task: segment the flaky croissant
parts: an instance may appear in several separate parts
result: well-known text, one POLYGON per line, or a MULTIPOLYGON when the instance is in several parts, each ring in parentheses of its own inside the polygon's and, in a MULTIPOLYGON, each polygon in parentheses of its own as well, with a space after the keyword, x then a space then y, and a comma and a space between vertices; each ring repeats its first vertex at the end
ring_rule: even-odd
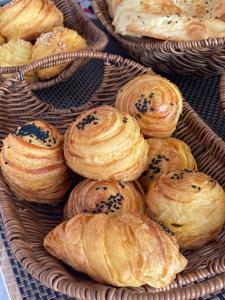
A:
POLYGON ((115 105, 118 110, 125 112, 136 118, 141 128, 141 132, 148 137, 154 137, 165 138, 171 136, 174 131, 175 131, 177 123, 183 107, 183 99, 178 87, 168 80, 159 76, 146 74, 137 77, 129 82, 118 91, 115 105))
POLYGON ((3 147, 0 156, 1 168, 2 174, 7 183, 18 199, 27 201, 40 203, 55 204, 61 201, 71 185, 70 172, 64 160, 63 153, 63 138, 54 127, 41 121, 33 121, 20 127, 13 133, 8 135, 3 142, 3 147))
POLYGON ((147 166, 148 160, 148 145, 140 132, 140 128, 136 120, 127 114, 119 112, 113 106, 100 106, 90 110, 78 117, 71 125, 65 134, 64 149, 64 153, 67 164, 75 172, 89 179, 104 180, 113 179, 111 180, 131 181, 135 180, 140 176, 147 166))
POLYGON ((182 271, 185 267, 187 263, 186 259, 179 253, 179 249, 175 239, 168 234, 156 223, 145 216, 136 214, 127 213, 122 215, 86 214, 77 215, 69 221, 65 221, 50 232, 44 239, 44 246, 46 250, 54 256, 62 260, 78 271, 86 273, 98 282, 118 286, 133 286, 135 287, 147 284, 153 287, 159 288, 168 286, 174 279, 177 273, 182 271))
POLYGON ((146 200, 149 209, 152 214, 152 216, 169 228, 173 232, 175 233, 178 243, 182 249, 195 249, 203 246, 208 242, 216 238, 216 237, 222 228, 225 221, 225 194, 222 188, 215 180, 203 173, 187 170, 182 172, 173 172, 160 177, 150 185, 146 200))

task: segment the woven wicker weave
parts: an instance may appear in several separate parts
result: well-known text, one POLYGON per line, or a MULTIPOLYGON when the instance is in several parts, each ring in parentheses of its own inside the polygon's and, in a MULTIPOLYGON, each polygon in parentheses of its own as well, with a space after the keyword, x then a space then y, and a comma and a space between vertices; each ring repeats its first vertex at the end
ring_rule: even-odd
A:
MULTIPOLYGON (((0 178, 0 208, 8 239, 17 258, 25 269, 43 284, 69 296, 79 299, 114 299, 119 300, 124 299, 152 299, 156 300, 173 299, 195 299, 218 291, 225 287, 225 227, 216 241, 199 250, 185 253, 189 261, 188 266, 167 289, 161 289, 157 290, 147 286, 139 288, 117 288, 101 285, 96 283, 84 275, 77 273, 56 259, 50 256, 42 247, 43 238, 46 233, 62 220, 62 207, 35 206, 17 201, 2 180, 0 178)), ((25 68, 20 74, 16 74, 13 78, 5 82, 0 88, 0 139, 7 135, 9 130, 13 129, 22 123, 32 119, 42 119, 56 126, 63 132, 79 113, 89 107, 96 106, 103 103, 113 104, 118 89, 128 81, 138 75, 152 71, 132 61, 113 55, 102 53, 91 53, 85 52, 60 55, 39 61, 25 68), (93 94, 85 105, 64 109, 56 108, 36 98, 32 93, 29 87, 23 79, 24 73, 41 67, 45 67, 82 58, 94 59, 102 62, 102 80, 97 85, 93 94)), ((174 135, 189 144, 196 159, 200 170, 210 174, 225 188, 225 170, 224 166, 225 150, 225 144, 198 116, 185 101, 183 113, 174 135)), ((86 78, 91 86, 97 79, 93 73, 93 78, 86 78)), ((80 88, 85 98, 85 91, 77 83, 77 89, 80 88)))
POLYGON ((109 15, 106 0, 93 0, 92 3, 95 14, 107 30, 120 45, 120 46, 126 50, 133 59, 140 62, 146 66, 150 66, 157 70, 168 73, 175 72, 186 75, 208 76, 222 73, 225 66, 225 38, 217 38, 199 41, 181 42, 162 41, 151 38, 141 38, 143 39, 125 37, 119 34, 116 34, 112 24, 111 26, 112 20, 109 15))
POLYGON ((222 109, 225 115, 225 70, 221 78, 220 85, 220 97, 222 109))
MULTIPOLYGON (((88 18, 82 10, 77 2, 73 0, 54 0, 55 5, 63 12, 64 16, 64 21, 65 27, 75 30, 84 37, 88 45, 87 50, 100 51, 104 49, 108 42, 106 35, 93 24, 88 18)), ((49 87, 67 79, 72 76, 77 69, 81 67, 83 63, 88 61, 83 60, 74 62, 66 69, 56 77, 49 80, 43 81, 39 81, 31 84, 30 86, 32 90, 35 90, 49 87)), ((10 73, 14 73, 20 70, 22 67, 6 67, 4 68, 0 68, 0 74, 10 73)), ((1 74, 0 76, 0 82, 3 81, 1 74)))

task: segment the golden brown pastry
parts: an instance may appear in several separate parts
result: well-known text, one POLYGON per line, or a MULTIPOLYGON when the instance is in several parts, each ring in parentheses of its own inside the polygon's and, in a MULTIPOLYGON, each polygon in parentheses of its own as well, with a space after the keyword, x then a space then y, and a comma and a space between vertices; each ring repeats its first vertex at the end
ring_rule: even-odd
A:
POLYGON ((168 228, 175 233, 178 243, 182 249, 193 249, 201 247, 215 238, 222 228, 225 221, 225 194, 222 188, 217 182, 207 175, 203 173, 187 170, 180 172, 173 172, 160 177, 150 185, 146 200, 148 207, 151 212, 153 217, 168 228))
POLYGON ((107 4, 108 4, 108 8, 110 16, 113 18, 115 14, 115 12, 117 8, 119 5, 123 0, 106 0, 107 4))
POLYGON ((183 99, 178 87, 166 79, 159 76, 146 74, 137 77, 129 82, 119 90, 115 105, 118 110, 125 112, 136 118, 141 128, 142 134, 148 137, 152 137, 165 138, 171 136, 174 131, 175 131, 177 123, 183 107, 183 99))
POLYGON ((65 134, 64 149, 64 153, 66 161, 70 168, 77 173, 87 178, 99 180, 103 180, 132 181, 137 179, 145 169, 148 162, 148 144, 144 139, 140 132, 140 128, 136 120, 127 114, 117 111, 114 107, 108 106, 101 106, 92 109, 83 114, 74 121, 65 134))
POLYGON ((28 40, 33 40, 38 37, 41 33, 50 31, 54 27, 63 25, 63 15, 61 11, 56 7, 53 1, 47 0, 14 0, 0 9, 0 24, 1 34, 9 40, 18 38, 28 40))
POLYGON ((4 44, 5 42, 5 38, 3 36, 2 37, 0 33, 0 45, 4 44))
POLYGON ((160 139, 156 138, 152 138, 147 140, 149 147, 149 163, 148 167, 141 176, 139 180, 143 188, 147 191, 151 182, 156 179, 160 176, 164 174, 168 173, 172 171, 177 171, 185 169, 192 169, 197 170, 197 165, 189 147, 189 146, 182 141, 178 139, 174 138, 160 139))
MULTIPOLYGON (((37 39, 33 48, 32 57, 32 61, 34 61, 51 55, 56 54, 67 52, 78 51, 83 49, 87 47, 85 39, 80 36, 76 31, 63 27, 59 27, 48 33, 44 33, 37 39)), ((56 76, 62 72, 69 64, 65 64, 52 67, 39 70, 37 72, 38 77, 42 80, 45 80, 56 76)))
POLYGON ((85 212, 92 213, 120 214, 128 212, 143 214, 145 213, 145 196, 143 190, 138 182, 125 182, 127 183, 112 181, 113 180, 97 181, 93 180, 85 179, 76 186, 71 193, 64 210, 64 216, 67 220, 71 218, 75 215, 85 212))
POLYGON ((64 160, 63 153, 63 138, 59 133, 55 127, 41 121, 32 121, 20 127, 13 133, 8 135, 3 142, 3 147, 0 155, 1 169, 4 178, 18 199, 27 201, 40 203, 55 204, 61 201, 71 185, 70 172, 64 160))
POLYGON ((102 283, 117 286, 130 286, 137 287, 146 284, 156 288, 167 287, 175 278, 176 274, 184 269, 187 263, 186 259, 179 253, 179 249, 175 239, 168 234, 156 223, 145 216, 131 213, 121 215, 89 214, 77 215, 67 222, 66 221, 59 225, 46 236, 44 240, 44 246, 46 250, 54 256, 62 260, 77 270, 86 273, 96 281, 102 283))

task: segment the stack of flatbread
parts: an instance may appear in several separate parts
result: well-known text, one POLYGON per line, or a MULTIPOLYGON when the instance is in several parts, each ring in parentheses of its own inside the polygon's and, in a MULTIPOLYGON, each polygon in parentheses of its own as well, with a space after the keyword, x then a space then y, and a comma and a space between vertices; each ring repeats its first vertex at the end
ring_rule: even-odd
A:
POLYGON ((225 37, 225 0, 106 0, 108 4, 109 12, 113 20, 113 25, 118 34, 139 37, 145 36, 163 40, 182 41, 189 41, 220 37, 225 37))

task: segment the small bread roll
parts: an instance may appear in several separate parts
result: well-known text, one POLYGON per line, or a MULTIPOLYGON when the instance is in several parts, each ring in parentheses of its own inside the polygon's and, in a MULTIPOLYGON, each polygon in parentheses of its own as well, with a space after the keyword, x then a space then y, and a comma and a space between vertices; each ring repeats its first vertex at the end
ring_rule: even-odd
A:
POLYGON ((144 172, 140 178, 139 181, 144 189, 147 191, 151 182, 156 179, 160 176, 164 174, 168 173, 172 171, 177 171, 185 169, 190 169, 197 170, 197 165, 189 147, 189 146, 182 141, 178 139, 174 138, 160 139, 156 138, 152 138, 147 140, 149 146, 149 150, 148 154, 149 158, 149 163, 148 167, 144 172))
POLYGON ((138 182, 127 182, 125 183, 113 181, 96 181, 87 179, 82 181, 75 187, 71 193, 67 203, 64 210, 64 216, 67 220, 71 218, 75 215, 85 212, 92 213, 102 213, 110 214, 115 213, 120 214, 128 212, 143 214, 145 213, 145 196, 141 187, 138 182))
POLYGON ((114 215, 96 214, 83 214, 77 215, 69 221, 65 221, 50 232, 44 239, 44 246, 47 251, 54 256, 62 260, 76 270, 86 273, 96 281, 104 284, 108 284, 120 287, 125 286, 130 286, 137 287, 146 284, 156 288, 167 287, 175 278, 176 274, 182 271, 185 267, 187 263, 186 259, 179 253, 179 248, 174 238, 168 234, 156 223, 145 216, 131 213, 127 213, 120 216, 113 214, 114 215))
MULTIPOLYGON (((32 57, 32 61, 34 61, 51 55, 56 54, 81 50, 87 47, 86 41, 75 31, 63 27, 59 27, 48 33, 44 33, 37 39, 33 48, 32 57)), ((37 75, 41 80, 45 80, 56 76, 62 72, 69 64, 64 64, 56 66, 47 68, 39 70, 37 70, 37 75)))
POLYGON ((183 99, 178 87, 168 80, 159 76, 146 74, 137 77, 129 82, 119 90, 115 104, 116 108, 122 112, 125 112, 136 118, 141 128, 142 134, 148 137, 152 137, 165 138, 170 137, 175 130, 180 115, 183 107, 183 99))
POLYGON ((21 200, 25 200, 32 202, 51 204, 55 204, 61 201, 71 185, 70 172, 64 160, 63 153, 63 138, 54 127, 41 121, 32 121, 20 127, 13 133, 8 135, 3 142, 3 147, 0 156, 1 170, 4 178, 15 195, 21 200))
POLYGON ((18 38, 28 40, 33 40, 38 37, 41 33, 50 31, 54 27, 63 25, 63 15, 61 11, 56 7, 53 1, 45 0, 13 0, 0 9, 0 24, 1 34, 7 38, 7 40, 14 39, 18 38))
POLYGON ((154 218, 167 227, 173 232, 175 233, 178 243, 182 249, 195 249, 203 246, 210 241, 216 238, 218 234, 221 230, 225 221, 225 194, 221 186, 214 180, 206 174, 198 172, 192 172, 188 170, 181 172, 173 172, 160 177, 150 185, 146 200, 148 207, 154 218))
POLYGON ((5 42, 5 38, 3 36, 2 37, 0 33, 0 45, 4 44, 5 42))
POLYGON ((65 158, 68 165, 75 172, 87 178, 91 179, 102 180, 131 181, 135 180, 140 176, 147 166, 148 162, 148 144, 144 139, 140 132, 140 128, 136 120, 127 114, 119 112, 113 106, 102 106, 92 109, 83 114, 74 121, 65 134, 64 151, 65 158))

